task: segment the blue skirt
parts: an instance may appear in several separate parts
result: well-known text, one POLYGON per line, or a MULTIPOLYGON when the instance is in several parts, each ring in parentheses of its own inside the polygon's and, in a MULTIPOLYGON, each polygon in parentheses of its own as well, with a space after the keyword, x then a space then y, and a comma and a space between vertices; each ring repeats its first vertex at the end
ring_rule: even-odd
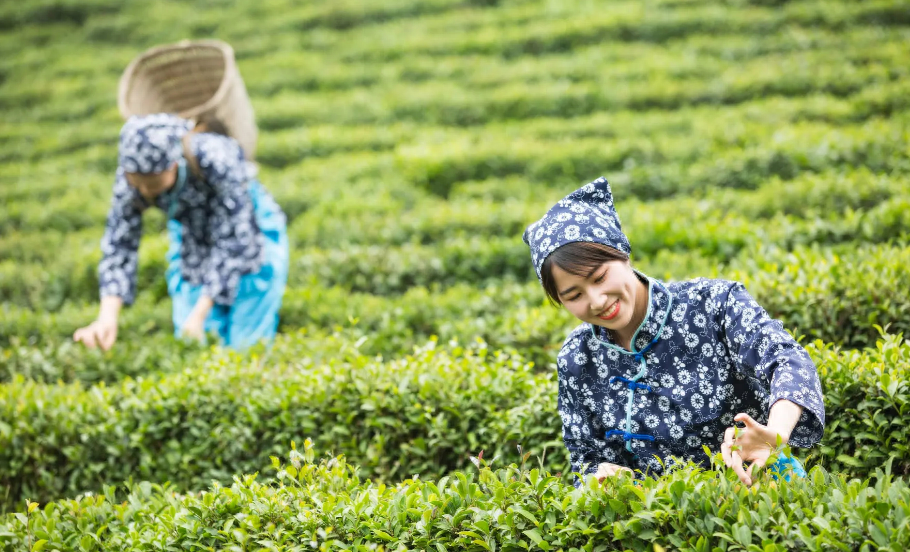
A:
MULTIPOLYGON (((249 192, 253 203, 257 223, 265 238, 265 260, 259 271, 241 277, 237 295, 233 304, 229 306, 215 304, 205 323, 205 332, 219 335, 223 345, 240 350, 244 349, 260 341, 271 341, 277 332, 279 313, 287 280, 289 261, 289 250, 285 218, 279 207, 258 181, 254 180, 249 183, 249 192)), ((182 242, 182 223, 170 218, 167 225, 170 243, 167 255, 166 281, 173 306, 172 316, 176 334, 179 338, 182 327, 202 293, 202 285, 192 285, 183 278, 180 266, 180 253, 182 242)))

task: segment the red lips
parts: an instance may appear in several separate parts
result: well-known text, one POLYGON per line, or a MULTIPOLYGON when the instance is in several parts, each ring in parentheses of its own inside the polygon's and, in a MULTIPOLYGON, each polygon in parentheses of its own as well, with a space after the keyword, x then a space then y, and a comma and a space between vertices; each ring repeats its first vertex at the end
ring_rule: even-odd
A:
POLYGON ((612 306, 606 309, 597 317, 606 321, 614 319, 619 314, 620 308, 620 302, 618 299, 612 306))

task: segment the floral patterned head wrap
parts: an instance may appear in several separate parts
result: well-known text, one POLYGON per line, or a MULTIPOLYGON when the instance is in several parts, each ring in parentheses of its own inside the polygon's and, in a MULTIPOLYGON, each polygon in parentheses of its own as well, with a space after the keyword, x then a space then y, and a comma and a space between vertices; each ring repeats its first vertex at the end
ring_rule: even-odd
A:
POLYGON ((614 208, 612 193, 609 184, 603 176, 568 195, 551 208, 540 220, 530 225, 524 233, 523 240, 529 245, 533 262, 538 278, 541 279, 541 268, 546 258, 559 247, 574 242, 593 242, 609 246, 627 254, 631 254, 631 247, 627 238, 623 233, 618 215, 614 208))
POLYGON ((191 121, 169 114, 152 114, 154 115, 134 116, 130 117, 121 129, 119 143, 119 164, 124 171, 130 173, 159 173, 167 169, 182 157, 182 136, 193 127, 191 121))

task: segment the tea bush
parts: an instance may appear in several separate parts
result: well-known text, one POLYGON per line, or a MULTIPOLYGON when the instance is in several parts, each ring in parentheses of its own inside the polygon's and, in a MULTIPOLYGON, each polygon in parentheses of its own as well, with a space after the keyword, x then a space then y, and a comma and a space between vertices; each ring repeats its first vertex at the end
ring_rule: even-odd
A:
POLYGON ((524 462, 500 467, 479 459, 477 468, 438 479, 412 478, 393 486, 362 479, 345 457, 316 458, 317 448, 307 439, 300 450, 292 448, 285 463, 273 456, 274 482, 258 481, 255 475, 235 476, 230 487, 216 485, 203 492, 181 495, 168 485, 132 484, 124 490, 110 486, 101 493, 51 503, 41 508, 30 502, 27 511, 0 523, 0 544, 6 552, 36 542, 50 550, 78 545, 83 550, 145 550, 158 547, 243 550, 252 546, 285 550, 545 550, 594 551, 619 550, 645 551, 670 549, 691 552, 740 549, 779 552, 794 550, 900 550, 910 545, 910 530, 907 523, 910 489, 903 479, 893 477, 887 465, 864 481, 813 469, 807 479, 778 484, 766 473, 748 490, 727 474, 684 466, 661 479, 634 484, 626 476, 577 488, 563 484, 559 477, 524 462))
MULTIPOLYGON (((771 248, 747 249, 723 268, 712 258, 689 254, 662 253, 633 265, 656 278, 719 277, 742 281, 765 309, 796 335, 859 348, 873 345, 879 334, 874 325, 886 326, 891 332, 910 335, 907 312, 910 307, 903 292, 910 268, 910 248, 900 245, 867 246, 859 251, 849 244, 832 249, 797 247, 792 251, 771 248)), ((478 336, 495 348, 515 349, 542 368, 549 366, 568 331, 576 324, 564 309, 550 307, 538 282, 497 282, 481 287, 460 283, 442 291, 417 286, 397 297, 385 297, 309 283, 287 290, 281 313, 282 331, 346 328, 364 340, 362 347, 366 354, 394 355, 407 351, 436 335, 444 342, 454 338, 465 344, 478 336)), ((21 360, 19 371, 39 374, 48 371, 40 365, 29 367, 29 357, 41 359, 57 344, 70 338, 73 328, 94 318, 98 306, 72 304, 57 313, 35 313, 28 309, 5 307, 0 322, 0 345, 7 349, 16 340, 21 360)), ((142 294, 134 307, 122 311, 120 341, 143 340, 158 332, 172 333, 168 303, 153 293, 142 294)), ((115 352, 100 356, 86 355, 86 359, 130 358, 115 352)), ((137 370, 125 365, 123 372, 137 370)), ((141 342, 130 350, 141 350, 141 342)), ((48 372, 63 373, 65 368, 48 372)))
MULTIPOLYGON (((344 454, 371 476, 391 483, 413 474, 435 478, 458 468, 469 453, 485 450, 491 458, 516 459, 516 445, 543 458, 551 471, 568 471, 556 406, 555 372, 536 372, 519 357, 490 351, 485 343, 443 352, 431 344, 406 357, 389 361, 367 358, 349 345, 287 339, 270 352, 268 363, 259 355, 248 361, 231 355, 208 359, 178 373, 89 388, 71 384, 46 385, 18 376, 0 387, 0 430, 0 486, 11 501, 27 497, 41 501, 99 488, 132 478, 171 482, 183 489, 203 486, 210 480, 228 481, 233 473, 253 471, 269 453, 278 453, 285 442, 307 435, 325 449, 344 454)), ((822 376, 827 411, 833 420, 819 447, 810 451, 813 462, 861 477, 887 461, 898 475, 910 474, 909 431, 900 420, 910 406, 910 345, 897 337, 888 336, 866 352, 842 351, 817 341, 807 347, 822 376)))

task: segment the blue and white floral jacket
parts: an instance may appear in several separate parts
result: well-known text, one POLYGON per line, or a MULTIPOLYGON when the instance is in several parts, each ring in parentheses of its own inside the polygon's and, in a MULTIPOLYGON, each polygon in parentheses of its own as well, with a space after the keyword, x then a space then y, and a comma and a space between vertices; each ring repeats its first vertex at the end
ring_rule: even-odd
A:
POLYGON ((784 398, 802 406, 804 411, 788 442, 795 447, 810 447, 822 438, 825 416, 821 387, 815 366, 804 348, 757 304, 740 282, 704 279, 665 284, 639 275, 648 282, 650 303, 647 315, 633 339, 632 352, 618 347, 603 328, 582 324, 569 335, 558 356, 558 409, 563 421, 563 435, 575 473, 594 473, 601 462, 610 462, 657 476, 677 458, 710 465, 702 446, 718 451, 726 428, 732 425, 735 414, 745 412, 761 423, 766 423, 771 405, 784 398))
MULTIPOLYGON (((637 274, 649 288, 649 306, 645 318, 632 339, 631 352, 616 345, 604 328, 582 324, 568 336, 558 356, 558 407, 563 423, 563 435, 575 473, 595 473, 600 463, 609 462, 654 475, 662 473, 677 458, 709 465, 703 446, 717 452, 735 415, 742 411, 761 423, 766 423, 771 405, 784 398, 804 407, 788 443, 807 448, 822 439, 825 417, 821 388, 816 368, 805 350, 747 292, 742 283, 704 279, 666 284, 637 274)), ((606 179, 601 177, 568 194, 523 233, 539 278, 547 256, 562 246, 576 242, 600 243, 630 255, 632 250, 615 209, 612 191, 606 179)))
POLYGON ((159 207, 182 225, 181 270, 183 277, 193 285, 204 285, 203 294, 212 298, 216 304, 231 305, 236 296, 241 276, 259 271, 263 261, 264 238, 256 223, 254 207, 246 186, 252 172, 236 140, 215 134, 194 134, 190 143, 205 179, 200 180, 187 171, 185 181, 158 196, 150 203, 128 184, 122 166, 117 170, 113 197, 101 246, 103 255, 99 268, 100 296, 120 296, 127 305, 134 301, 136 293, 138 251, 142 230, 142 211, 152 206, 159 207))

